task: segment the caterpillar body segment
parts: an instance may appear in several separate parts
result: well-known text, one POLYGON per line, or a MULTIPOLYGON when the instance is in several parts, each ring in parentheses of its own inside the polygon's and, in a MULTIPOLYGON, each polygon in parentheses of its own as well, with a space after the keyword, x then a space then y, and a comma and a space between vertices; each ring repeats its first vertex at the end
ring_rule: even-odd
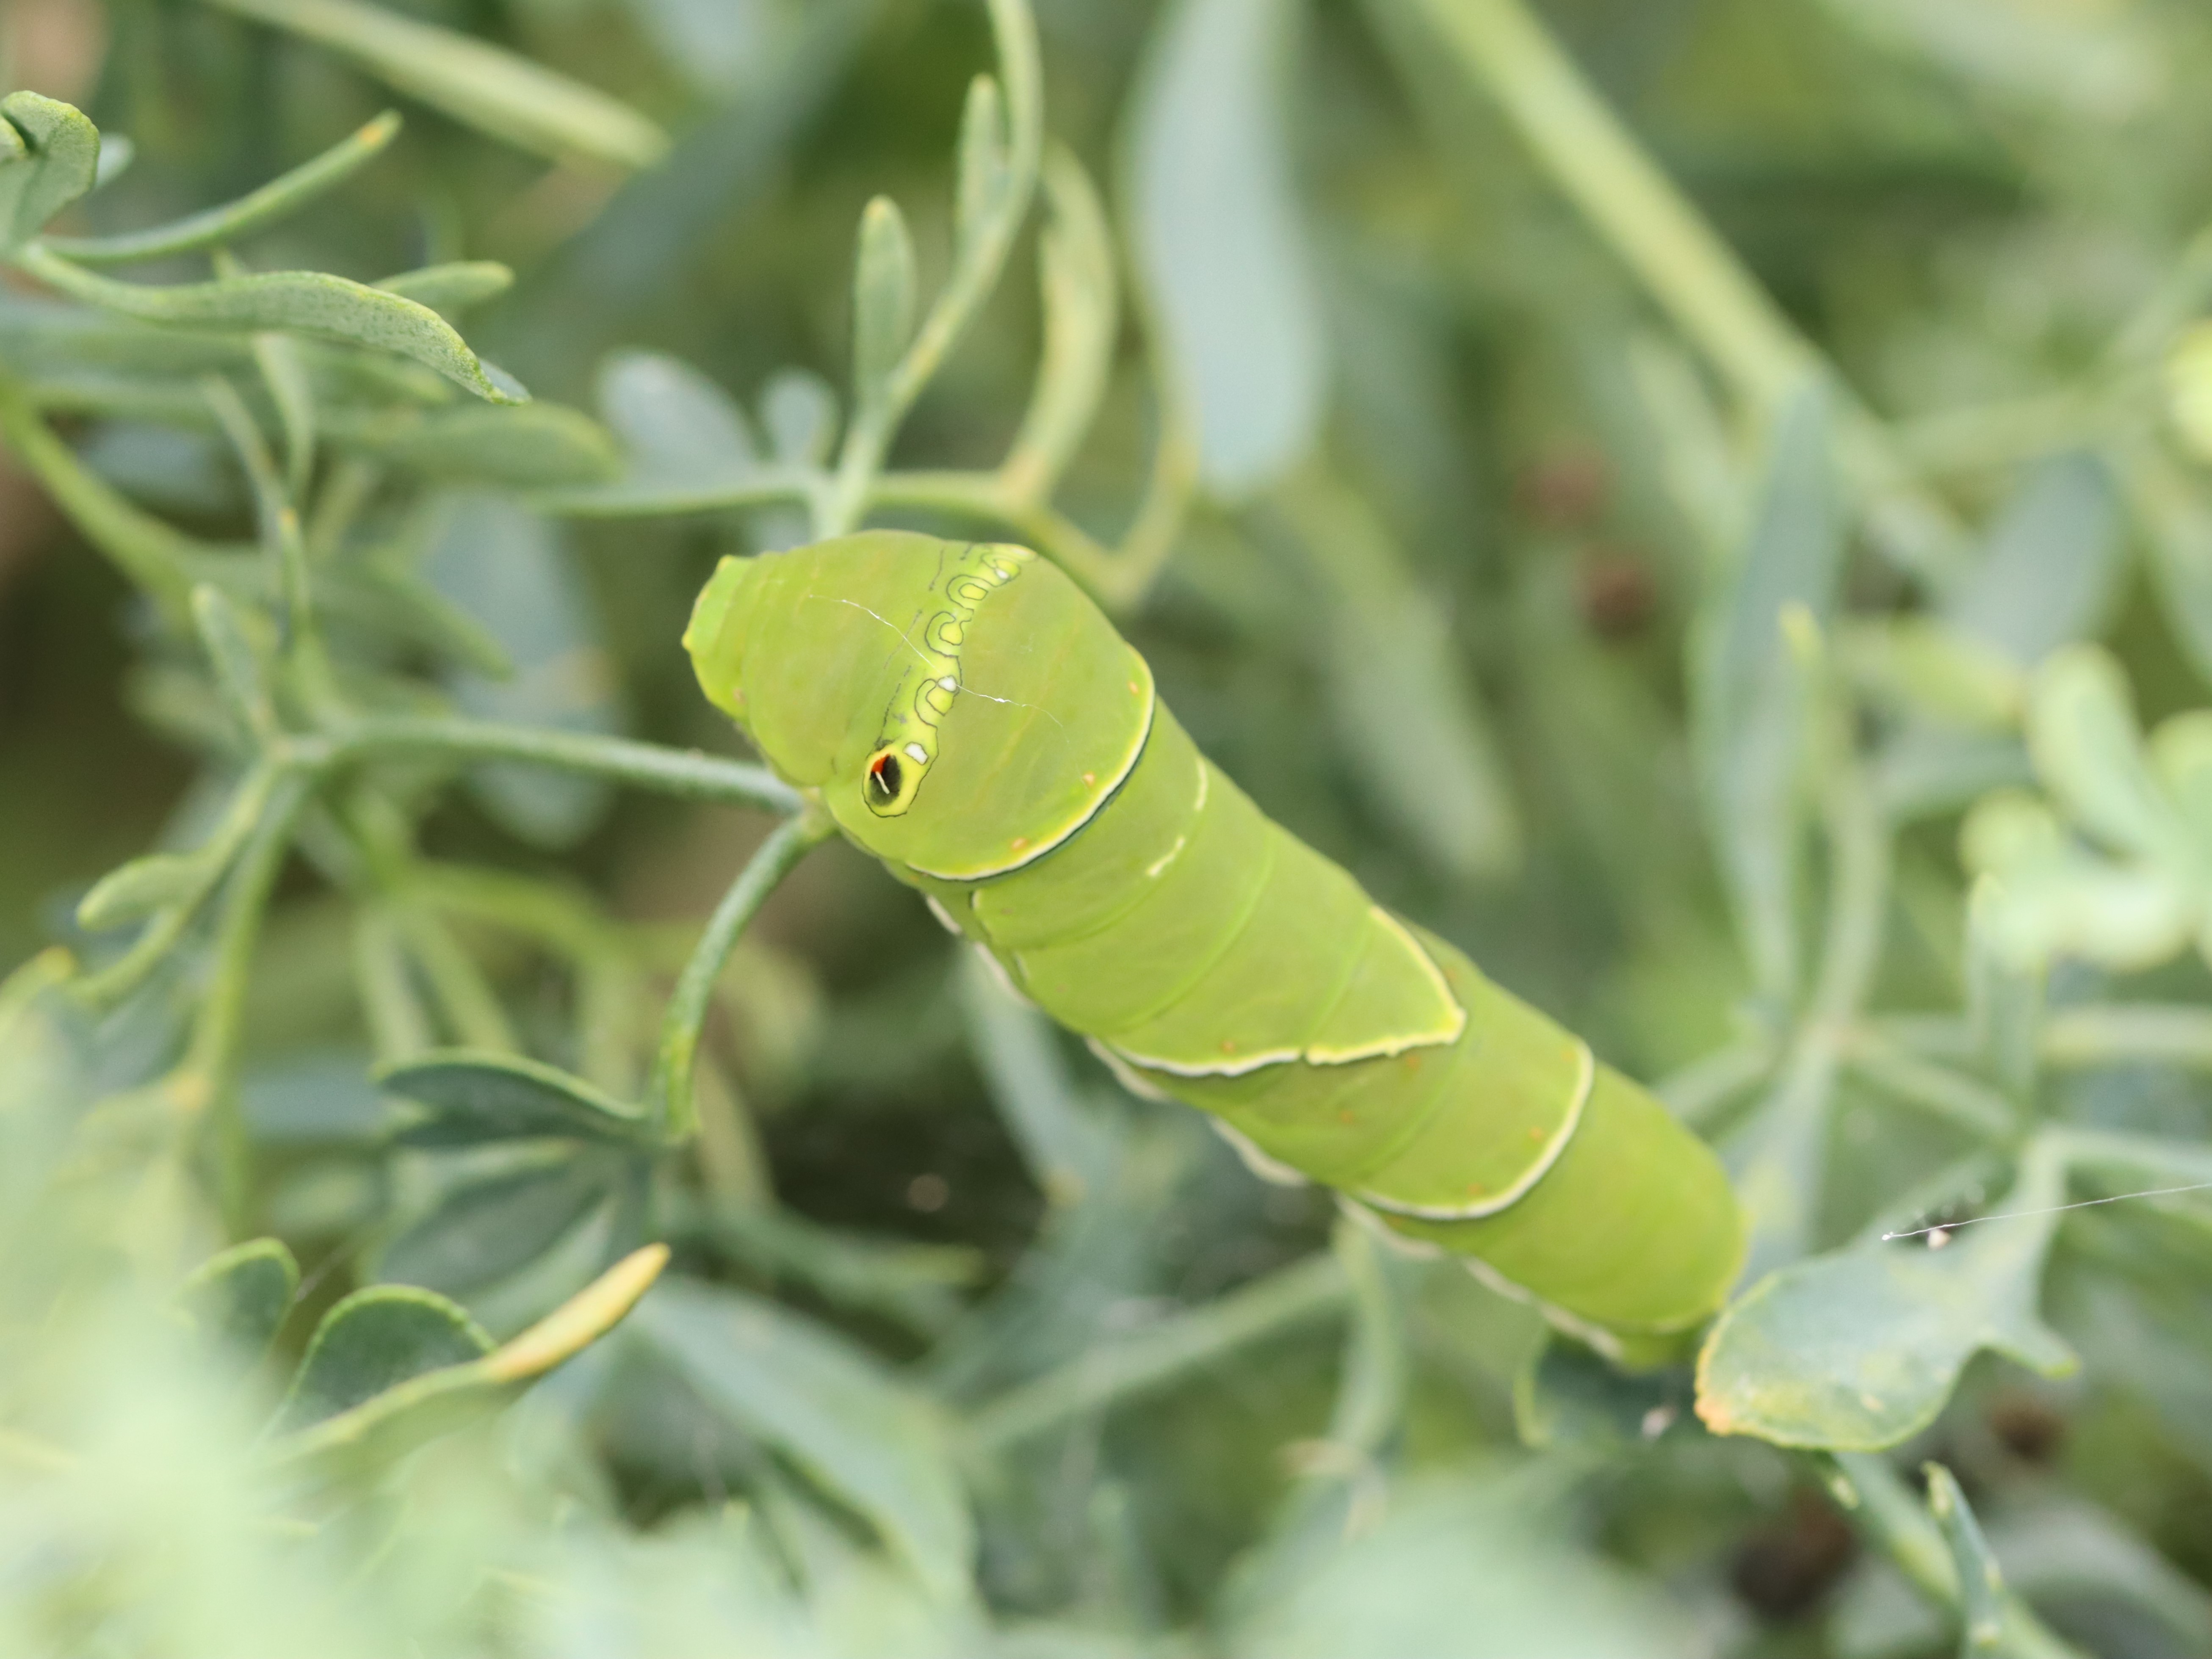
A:
POLYGON ((819 793, 845 835, 928 897, 939 917, 988 952, 1014 985, 1139 1082, 1212 1113, 1263 1158, 1337 1188, 1398 1233, 1458 1253, 1602 1337, 1683 1331, 1716 1310, 1741 1264, 1741 1218, 1716 1158, 1642 1089, 1596 1060, 1586 1045, 1481 975, 1461 952, 1379 908, 1347 873, 1275 824, 1201 754, 1157 696, 1149 668, 1070 579, 1027 550, 875 531, 750 560, 726 560, 702 595, 685 640, 706 695, 739 722, 781 775, 819 793))

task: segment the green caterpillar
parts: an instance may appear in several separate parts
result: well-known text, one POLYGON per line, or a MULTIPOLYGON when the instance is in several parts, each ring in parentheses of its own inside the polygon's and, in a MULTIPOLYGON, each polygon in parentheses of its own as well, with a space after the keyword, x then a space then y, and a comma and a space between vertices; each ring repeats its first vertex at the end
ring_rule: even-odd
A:
POLYGON ((1741 1218, 1719 1163, 1644 1091, 1595 1060, 1588 1046, 1485 978, 1457 949, 1389 915, 1342 870, 1272 822, 1204 757, 1156 695, 1149 666, 1069 578, 1027 549, 871 531, 785 553, 723 561, 698 599, 684 641, 706 696, 738 721, 779 775, 819 796, 846 836, 926 896, 945 925, 981 946, 1027 997, 1091 1042, 1125 1079, 1212 1112, 1256 1161, 1332 1185, 1398 1234, 1459 1253, 1603 1343, 1693 1328, 1717 1308, 1741 1264, 1741 1218))

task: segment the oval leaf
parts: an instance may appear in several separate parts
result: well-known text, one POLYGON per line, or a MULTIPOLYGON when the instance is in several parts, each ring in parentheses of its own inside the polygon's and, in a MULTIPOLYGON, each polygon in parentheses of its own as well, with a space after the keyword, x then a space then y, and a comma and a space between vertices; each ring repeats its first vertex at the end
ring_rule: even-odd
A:
POLYGON ((261 1238, 237 1245, 212 1257, 188 1276, 178 1296, 179 1308, 197 1325, 234 1346, 243 1354, 257 1358, 266 1351, 290 1310, 300 1280, 299 1267, 289 1249, 276 1238, 261 1238))
POLYGON ((343 1413, 419 1376, 479 1359, 491 1351, 493 1343, 463 1309, 434 1292, 410 1286, 375 1285, 355 1292, 335 1305, 319 1323, 275 1422, 281 1431, 298 1431, 343 1413))
POLYGON ((556 1068, 517 1057, 446 1050, 389 1067, 375 1074, 381 1089, 427 1108, 427 1115, 398 1131, 396 1141, 412 1146, 454 1146, 522 1139, 580 1139, 627 1146, 638 1144, 649 1135, 643 1121, 635 1112, 556 1068))
POLYGON ((1127 155, 1136 254, 1168 350, 1199 415, 1202 478, 1218 496, 1237 499, 1282 474, 1312 447, 1320 428, 1328 383, 1328 345, 1321 299, 1297 202, 1284 113, 1297 9, 1291 0, 1180 0, 1160 16, 1136 97, 1127 155))
POLYGON ((897 1384, 870 1358, 811 1321, 733 1291, 681 1281, 662 1286, 638 1310, 635 1332, 678 1370, 699 1397, 742 1429, 774 1446, 831 1495, 868 1519, 927 1586, 949 1598, 963 1594, 969 1582, 974 1528, 953 1462, 947 1426, 930 1401, 897 1384))

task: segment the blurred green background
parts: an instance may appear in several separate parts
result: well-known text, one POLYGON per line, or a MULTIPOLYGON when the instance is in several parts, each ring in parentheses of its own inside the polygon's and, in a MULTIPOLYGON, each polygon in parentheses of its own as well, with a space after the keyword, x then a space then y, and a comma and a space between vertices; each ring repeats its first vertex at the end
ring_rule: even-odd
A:
MULTIPOLYGON (((2212 13, 2185 0, 1554 0, 1534 9, 1637 151, 1453 0, 1036 0, 1053 137, 1107 199, 1121 252, 1108 380, 1058 501, 1067 522, 1111 544, 1157 487, 1155 454, 1195 445, 1194 495, 1121 619, 1204 749, 1283 823, 1712 1130, 1789 1121, 1813 1145, 1766 1267, 1916 1212, 1923 1182, 1977 1149, 1994 1084, 1942 1023, 1973 1015, 1991 932, 1970 935, 1969 890, 2000 870, 2052 1009, 2134 998, 2181 1022, 2077 1064, 2055 1024, 2033 1120, 2198 1144, 2206 1135, 2202 815, 2156 890, 2100 886, 1960 824, 2005 789, 2045 787, 2089 848, 2118 844, 2024 742, 2030 676, 2051 651, 2102 641, 2145 725, 2212 702, 2212 349, 2189 331, 2212 295, 2212 13), (1849 910, 1850 812, 1871 801, 1883 856, 1872 946, 1842 1006, 1833 918, 1849 910), (1791 601, 1816 626, 1799 683, 1760 678, 1791 601), (1814 710, 1759 763, 1748 730, 1801 696, 1814 710), (1830 1072, 1793 1084, 1792 1057, 1836 1038, 1830 1072)), ((1960 1651, 1944 1597, 1916 1598, 1911 1549, 1830 1497, 1834 1467, 1698 1425, 1672 1373, 1626 1407, 1595 1370, 1545 1376, 1541 1321, 1447 1268, 1338 1237, 1344 1279, 1293 1279, 1333 1231, 1325 1193, 1262 1187, 1182 1109, 1137 1103, 1073 1046, 994 1002, 910 895, 841 843, 781 888, 724 979, 708 1050, 720 1105, 690 1171, 672 1179, 731 1207, 676 1230, 689 1279, 447 1457, 416 1462, 295 1553, 236 1519, 209 1485, 251 1438, 222 1403, 228 1375, 173 1401, 106 1325, 48 1344, 26 1396, 61 1398, 71 1376, 136 1375, 100 1396, 72 1496, 0 1495, 0 1637, 40 1652, 1838 1655, 1960 1651), (137 1578, 153 1539, 204 1526, 212 1539, 137 1578), (1114 1356, 1159 1337, 1158 1379, 1117 1383, 1114 1356)), ((7 0, 0 79, 80 106, 137 148, 131 168, 56 227, 110 234, 178 217, 264 182, 397 103, 407 125, 343 186, 250 243, 252 266, 374 277, 445 260, 499 260, 517 275, 463 324, 469 342, 544 402, 620 426, 611 353, 665 353, 772 428, 805 396, 787 377, 842 382, 854 224, 870 197, 897 198, 913 224, 927 293, 953 264, 950 158, 969 77, 992 64, 982 7, 953 0, 398 0, 385 9, 479 39, 625 101, 618 121, 520 137, 489 106, 333 46, 310 0, 7 0)), ((2013 1584, 2057 1631, 1966 1650, 2144 1656, 2212 1653, 2212 1242, 2201 1199, 2110 1207, 2068 1223, 2044 1279, 2044 1313, 2087 1363, 2062 1381, 1984 1355, 1896 1467, 1956 1471, 2013 1584)), ((467 461, 387 453, 382 510, 445 603, 496 637, 520 672, 507 680, 399 652, 396 672, 471 714, 740 754, 677 646, 691 595, 721 555, 806 536, 789 507, 567 519, 467 461)), ((209 774, 149 607, 0 453, 0 966, 58 942, 94 950, 70 917, 86 890, 128 857, 207 823, 209 774)), ((287 867, 257 959, 244 1018, 256 1231, 284 1237, 319 1310, 356 1285, 398 1279, 451 1291, 495 1337, 572 1291, 599 1262, 544 1229, 548 1263, 519 1290, 426 1226, 452 1172, 375 1140, 354 903, 310 849, 287 867)), ((617 1093, 685 947, 769 825, 763 815, 481 767, 425 801, 414 830, 434 865, 493 866, 573 907, 585 945, 456 902, 455 934, 495 994, 517 1049, 593 1071, 587 967, 606 943, 617 1093)), ((165 422, 46 380, 27 324, 0 345, 100 477, 194 534, 252 534, 248 484, 205 423, 165 422)), ((983 469, 1022 420, 1044 330, 1032 215, 1006 275, 912 412, 896 467, 983 469)), ((875 515, 947 529, 978 520, 895 506, 875 515)))

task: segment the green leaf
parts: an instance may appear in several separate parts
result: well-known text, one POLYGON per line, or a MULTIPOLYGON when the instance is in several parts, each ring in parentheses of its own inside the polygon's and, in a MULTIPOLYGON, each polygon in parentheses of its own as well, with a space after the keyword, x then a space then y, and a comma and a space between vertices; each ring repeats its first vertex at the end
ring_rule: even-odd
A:
POLYGON ((957 152, 955 221, 957 258, 971 257, 977 237, 983 234, 1011 179, 1011 142, 1004 98, 994 78, 981 74, 971 82, 963 111, 957 152))
POLYGON ((465 261, 443 264, 421 268, 384 278, 374 285, 378 289, 401 295, 440 313, 451 313, 483 304, 507 292, 514 283, 514 274, 507 265, 492 261, 465 261))
POLYGON ((2150 856, 2169 854, 2189 857, 2188 842, 2148 765, 2125 675, 2106 651, 2085 644, 2060 650, 2045 661, 2033 683, 2027 720, 2030 748, 2039 775, 2068 816, 2116 850, 2150 856))
POLYGON ((877 197, 867 204, 860 221, 854 289, 854 384, 856 401, 866 404, 880 401, 913 334, 917 307, 917 276, 914 246, 902 215, 890 198, 877 197))
POLYGON ((1737 920, 1761 990, 1785 1000, 1796 983, 1798 945, 1794 914, 1801 835, 1800 789, 1804 756, 1805 690, 1782 633, 1784 614, 1800 606, 1825 628, 1834 610, 1846 544, 1832 462, 1829 396, 1817 383, 1808 383, 1787 405, 1776 423, 1756 514, 1730 568, 1716 580, 1695 623, 1692 641, 1692 730, 1709 816, 1737 920))
POLYGON ((273 736, 276 722, 263 653, 249 631, 246 615, 234 601, 210 584, 202 583, 191 591, 191 610, 201 642, 207 653, 228 712, 243 733, 261 737, 273 736))
MULTIPOLYGON (((269 1462, 283 1468, 325 1474, 374 1468, 439 1435, 452 1431, 500 1407, 533 1380, 596 1341, 627 1314, 666 1264, 667 1249, 656 1243, 635 1251, 555 1311, 510 1341, 479 1358, 419 1372, 333 1416, 272 1440, 268 1448, 269 1462)), ((434 1322, 425 1322, 425 1332, 434 1332, 434 1322)))
POLYGON ((1970 729, 1999 732, 2014 727, 2025 705, 2027 678, 2010 654, 1966 629, 1928 617, 1913 615, 1845 619, 1838 624, 1834 652, 1841 670, 1863 691, 1901 713, 1970 729))
POLYGON ((2125 564, 2118 492, 2107 465, 2099 455, 2078 451, 2063 453, 2035 465, 2005 505, 1978 564, 1968 577, 1945 595, 1942 608, 1945 621, 2008 656, 2021 668, 2032 668, 2058 646, 2095 635, 2110 605, 2125 564))
POLYGON ((76 916, 79 926, 89 931, 102 931, 140 920, 171 904, 193 898, 203 890, 209 874, 208 860, 199 854, 153 854, 131 860, 102 878, 78 904, 76 916))
POLYGON ((76 107, 29 91, 17 91, 0 100, 0 121, 13 135, 15 160, 0 152, 0 249, 27 242, 52 216, 93 189, 97 176, 100 137, 95 125, 76 107))
POLYGON ((1516 1430, 1524 1445, 1540 1449, 1573 1449, 1608 1454, 1652 1443, 1669 1434, 1695 1431, 1694 1377, 1687 1365, 1631 1372, 1553 1331, 1537 1346, 1515 1380, 1514 1408, 1516 1430))
POLYGON ((70 263, 39 244, 17 254, 17 264, 49 285, 88 304, 166 327, 248 333, 267 331, 296 333, 391 353, 422 364, 490 403, 526 402, 528 392, 483 363, 447 323, 428 307, 392 293, 325 273, 294 270, 247 275, 205 283, 153 286, 117 282, 70 263))
POLYGON ((179 1306, 197 1326, 210 1331, 247 1357, 258 1358, 266 1351, 292 1307, 300 1280, 298 1266, 289 1249, 277 1238, 260 1238, 234 1246, 210 1259, 188 1276, 178 1296, 179 1306))
POLYGON ((2114 968, 2139 970, 2168 960, 2186 945, 2199 925, 2201 904, 2185 884, 2168 870, 2149 864, 2118 865, 2083 848, 2043 804, 2019 792, 2003 791, 1978 802, 1960 830, 1962 862, 1990 884, 1977 911, 1983 936, 1998 960, 2017 973, 2035 969, 2067 952, 2114 968))
POLYGON ((761 393, 762 416, 774 456, 783 464, 797 466, 817 466, 827 458, 837 439, 838 410, 836 392, 819 377, 805 369, 784 369, 773 375, 761 393))
POLYGON ((340 416, 325 422, 333 441, 435 479, 520 488, 576 484, 611 477, 619 471, 619 458, 610 434, 582 412, 560 404, 535 402, 517 407, 465 404, 429 410, 398 409, 365 418, 340 416))
POLYGON ((382 1279, 459 1295, 507 1278, 551 1249, 612 1193, 623 1169, 620 1160, 569 1154, 552 1164, 469 1180, 447 1189, 433 1209, 387 1244, 377 1257, 376 1273, 382 1279))
POLYGON ((420 1147, 472 1146, 492 1141, 533 1139, 585 1139, 628 1146, 641 1144, 648 1132, 635 1109, 601 1094, 582 1080, 540 1062, 501 1055, 450 1049, 382 1068, 374 1075, 380 1089, 427 1109, 424 1115, 398 1130, 394 1138, 399 1144, 420 1147))
POLYGON ((1329 366, 1325 319, 1297 194, 1285 120, 1297 9, 1291 0, 1180 0, 1163 10, 1155 26, 1133 103, 1126 151, 1136 258, 1170 359, 1197 412, 1203 480, 1218 496, 1237 499, 1284 473, 1314 446, 1323 415, 1329 366))
POLYGON ((1045 309, 1043 348, 1032 398, 1000 474, 1007 492, 1018 499, 1046 500, 1069 465, 1092 422, 1110 377, 1121 319, 1115 256, 1105 210, 1087 173, 1072 153, 1056 145, 1046 153, 1042 175, 1048 217, 1039 240, 1040 276, 1045 309))
POLYGON ((1341 1540, 1316 1559, 1304 1553, 1267 1575, 1267 1595, 1243 1595, 1224 1646, 1232 1659, 1666 1659, 1709 1650, 1684 1616, 1644 1584, 1573 1542, 1540 1488, 1542 1474, 1482 1472, 1454 1478, 1431 1474, 1393 1485, 1388 1509, 1376 1522, 1341 1540))
POLYGON ((354 1292, 332 1307, 319 1323, 274 1423, 279 1432, 295 1432, 348 1411, 425 1373, 466 1364, 490 1352, 493 1342, 461 1308, 440 1295, 412 1286, 374 1285, 354 1292))
MULTIPOLYGON (((513 665, 513 674, 494 681, 464 671, 449 673, 447 684, 461 713, 482 720, 597 736, 618 735, 624 724, 618 679, 568 527, 486 492, 470 492, 448 500, 420 573, 425 580, 487 632, 513 665)), ((599 823, 614 798, 607 781, 578 772, 495 763, 471 769, 470 786, 487 811, 510 831, 539 846, 571 846, 599 823)))
POLYGON ((519 148, 551 157, 577 154, 632 168, 651 167, 665 155, 669 141, 662 129, 625 103, 493 45, 355 0, 212 0, 228 11, 282 28, 337 52, 394 88, 519 148))
POLYGON ((1968 1502, 1948 1468, 1932 1461, 1923 1467, 1928 1483, 1928 1504, 1951 1550, 1960 1584, 1962 1635, 1960 1651, 1962 1659, 2002 1653, 2006 1617, 2006 1595, 2002 1574, 1968 1502))
MULTIPOLYGON (((1698 1358, 1697 1411, 1715 1433, 1753 1435, 1784 1445, 1864 1450, 1896 1445, 1935 1421, 1969 1358, 1986 1347, 2051 1376, 2075 1364, 2069 1349, 2037 1316, 2039 1278, 2057 1217, 2042 1213, 1966 1226, 1953 1234, 1868 1243, 1791 1265, 1771 1274, 1723 1312, 1698 1358)), ((2063 1165, 2048 1148, 2031 1149, 2017 1182, 1990 1213, 2045 1211, 2063 1200, 2063 1165)))
POLYGON ((1316 641, 1341 751, 1382 806, 1444 872, 1463 878, 1501 876, 1517 867, 1522 854, 1519 815, 1498 747, 1453 638, 1449 607, 1411 572, 1405 553, 1369 504, 1316 464, 1301 472, 1279 495, 1316 581, 1322 620, 1316 641))
POLYGON ((772 1446, 828 1493, 869 1521, 925 1585, 948 1601, 966 1594, 974 1547, 973 1526, 953 1461, 949 1428, 933 1403, 896 1383, 869 1357, 811 1321, 736 1291, 688 1281, 664 1285, 638 1310, 633 1332, 677 1369, 700 1397, 737 1425, 772 1446))
POLYGON ((966 1304, 959 1291, 979 1285, 988 1274, 988 1261, 981 1252, 968 1246, 923 1244, 889 1237, 878 1237, 823 1225, 787 1209, 742 1210, 723 1205, 701 1223, 705 1236, 722 1254, 774 1281, 795 1280, 837 1306, 875 1313, 924 1336, 939 1336, 959 1317, 966 1304))
MULTIPOLYGON (((386 111, 319 155, 231 203, 143 231, 98 238, 47 238, 46 246, 77 264, 94 265, 120 264, 164 258, 237 241, 289 216, 338 185, 386 149, 402 128, 398 112, 386 111)), ((106 147, 113 149, 118 141, 110 138, 106 147)))
POLYGON ((641 483, 706 489, 738 482, 758 470, 761 461, 750 425, 741 407, 712 380, 678 359, 659 353, 635 350, 613 353, 602 365, 598 383, 598 402, 602 416, 629 453, 632 477, 641 483))

